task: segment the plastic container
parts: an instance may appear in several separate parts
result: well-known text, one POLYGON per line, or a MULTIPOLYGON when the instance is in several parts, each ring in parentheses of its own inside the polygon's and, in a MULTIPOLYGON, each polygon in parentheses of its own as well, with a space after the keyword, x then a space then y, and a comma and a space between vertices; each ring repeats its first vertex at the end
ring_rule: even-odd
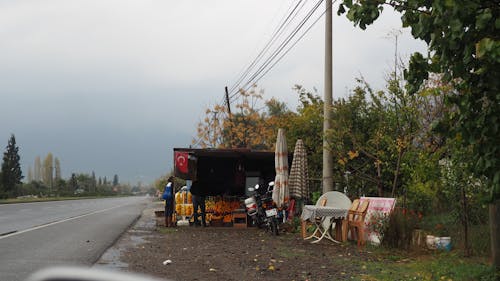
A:
POLYGON ((451 237, 439 237, 439 241, 436 241, 436 245, 437 249, 449 251, 451 250, 451 237))
POLYGON ((251 197, 244 200, 244 201, 248 215, 252 216, 252 215, 256 214, 257 210, 257 206, 256 203, 255 198, 251 197))
POLYGON ((436 238, 439 238, 432 235, 427 235, 426 238, 426 244, 429 249, 436 249, 436 238))

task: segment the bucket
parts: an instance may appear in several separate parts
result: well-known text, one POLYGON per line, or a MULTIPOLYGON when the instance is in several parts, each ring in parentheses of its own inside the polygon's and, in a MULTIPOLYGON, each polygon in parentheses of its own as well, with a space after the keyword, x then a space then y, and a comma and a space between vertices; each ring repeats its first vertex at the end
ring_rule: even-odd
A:
POLYGON ((436 244, 437 248, 443 250, 450 251, 451 249, 451 237, 440 237, 438 242, 436 244))
POLYGON ((429 249, 436 249, 436 238, 438 238, 432 235, 427 235, 426 238, 426 244, 429 249))

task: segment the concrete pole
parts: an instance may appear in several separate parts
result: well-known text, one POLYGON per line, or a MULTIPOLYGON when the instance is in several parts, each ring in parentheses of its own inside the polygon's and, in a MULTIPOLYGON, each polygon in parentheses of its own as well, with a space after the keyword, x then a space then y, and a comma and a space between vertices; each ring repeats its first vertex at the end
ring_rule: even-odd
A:
POLYGON ((323 137, 323 193, 333 190, 333 157, 332 153, 328 148, 326 140, 326 133, 331 127, 330 122, 331 118, 332 96, 332 0, 326 0, 325 36, 325 71, 324 94, 324 114, 323 137))

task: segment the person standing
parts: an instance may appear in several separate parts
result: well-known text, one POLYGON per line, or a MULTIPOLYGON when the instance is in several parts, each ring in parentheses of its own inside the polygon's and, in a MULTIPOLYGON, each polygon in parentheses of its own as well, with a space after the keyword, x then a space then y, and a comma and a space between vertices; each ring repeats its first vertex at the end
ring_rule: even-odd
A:
POLYGON ((175 222, 173 217, 174 209, 174 177, 170 176, 167 181, 167 183, 164 189, 163 197, 162 197, 165 201, 165 226, 168 227, 175 226, 175 222))
POLYGON ((203 227, 207 227, 206 220, 206 216, 205 207, 206 209, 205 202, 206 198, 207 197, 198 195, 192 194, 193 207, 194 225, 196 226, 203 225, 203 227), (198 208, 200 209, 201 217, 201 223, 197 220, 199 220, 198 216, 199 216, 198 212, 198 208))
POLYGON ((193 212, 193 217, 194 225, 196 226, 203 225, 203 227, 207 227, 206 220, 206 213, 205 211, 206 207, 205 202, 206 198, 199 189, 199 187, 196 182, 192 182, 191 192, 192 196, 193 212), (199 216, 198 212, 198 208, 200 209, 201 217, 201 224, 199 221, 198 216, 199 216))

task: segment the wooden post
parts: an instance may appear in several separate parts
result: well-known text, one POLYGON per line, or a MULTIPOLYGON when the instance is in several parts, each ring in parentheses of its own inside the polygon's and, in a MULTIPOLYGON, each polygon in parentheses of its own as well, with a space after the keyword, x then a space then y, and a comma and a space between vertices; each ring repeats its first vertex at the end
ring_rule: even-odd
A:
POLYGON ((500 200, 498 199, 489 205, 490 229, 491 243, 492 265, 496 268, 497 272, 500 272, 500 244, 498 240, 500 229, 498 226, 498 222, 500 219, 500 200))

